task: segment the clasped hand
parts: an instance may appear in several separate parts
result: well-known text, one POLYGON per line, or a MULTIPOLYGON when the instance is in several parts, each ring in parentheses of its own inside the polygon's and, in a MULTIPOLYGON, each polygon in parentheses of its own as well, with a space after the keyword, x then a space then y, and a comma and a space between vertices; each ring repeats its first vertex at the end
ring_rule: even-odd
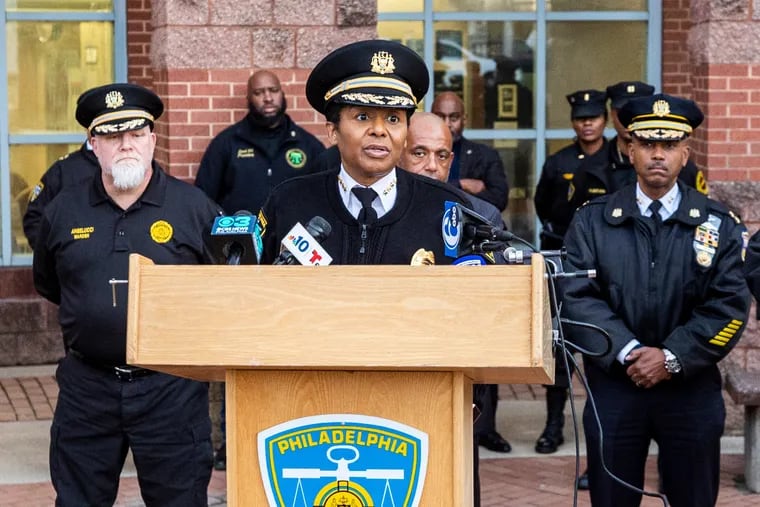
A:
POLYGON ((644 346, 633 350, 626 357, 626 362, 630 364, 626 370, 627 375, 638 387, 645 388, 650 388, 656 385, 663 380, 669 380, 672 376, 665 368, 665 357, 662 349, 655 347, 648 347, 644 346))

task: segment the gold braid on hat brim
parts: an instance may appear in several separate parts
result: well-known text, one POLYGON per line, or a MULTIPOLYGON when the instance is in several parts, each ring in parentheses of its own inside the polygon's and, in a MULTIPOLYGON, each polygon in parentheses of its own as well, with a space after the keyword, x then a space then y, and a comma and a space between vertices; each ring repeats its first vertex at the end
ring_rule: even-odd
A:
POLYGON ((103 134, 116 133, 140 128, 149 122, 154 122, 155 118, 147 111, 140 109, 131 109, 115 112, 111 112, 100 115, 93 119, 87 131, 99 134, 103 134), (124 120, 124 122, 117 124, 112 123, 120 120, 124 120))
POLYGON ((678 121, 671 121, 663 119, 647 119, 649 120, 635 121, 628 126, 627 130, 641 139, 660 140, 680 140, 692 133, 693 129, 689 124, 678 121))
MULTIPOLYGON (((342 97, 346 97, 345 92, 358 89, 377 88, 392 90, 406 95, 410 105, 416 105, 417 101, 413 93, 409 84, 401 80, 389 77, 369 76, 356 78, 345 80, 332 88, 325 93, 324 99, 326 103, 340 93, 342 97)), ((373 94, 365 94, 366 95, 372 95, 376 97, 382 97, 384 96, 373 94)))

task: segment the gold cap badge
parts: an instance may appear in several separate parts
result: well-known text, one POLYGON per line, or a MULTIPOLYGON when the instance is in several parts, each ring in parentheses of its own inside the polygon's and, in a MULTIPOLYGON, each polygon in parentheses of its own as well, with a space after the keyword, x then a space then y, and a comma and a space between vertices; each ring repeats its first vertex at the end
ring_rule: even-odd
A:
POLYGON ((622 208, 616 208, 612 211, 611 215, 612 217, 617 218, 621 217, 622 215, 622 208))
POLYGON ((631 93, 631 94, 635 92, 636 90, 635 85, 628 85, 626 89, 627 93, 631 93))
POLYGON ((371 65, 371 71, 382 75, 383 74, 393 73, 395 71, 394 58, 388 51, 379 51, 372 56, 371 65))
POLYGON ((115 109, 120 107, 124 105, 125 103, 124 99, 122 95, 119 91, 110 91, 105 97, 105 103, 107 108, 111 109, 115 109))
POLYGON ((667 101, 663 100, 656 100, 653 105, 653 114, 659 117, 663 117, 670 114, 670 107, 667 101))

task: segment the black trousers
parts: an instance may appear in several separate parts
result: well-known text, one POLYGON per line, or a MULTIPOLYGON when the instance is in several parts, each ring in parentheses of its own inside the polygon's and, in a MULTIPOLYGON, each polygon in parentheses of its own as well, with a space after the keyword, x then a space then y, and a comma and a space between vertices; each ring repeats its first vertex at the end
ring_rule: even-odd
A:
POLYGON ((481 413, 475 422, 473 431, 476 442, 480 436, 496 430, 495 425, 495 415, 498 403, 498 384, 475 384, 473 387, 473 402, 481 413))
MULTIPOLYGON (((607 466, 615 475, 638 488, 642 488, 649 445, 653 439, 658 445, 660 476, 664 490, 672 507, 705 507, 714 506, 718 496, 720 459, 720 438, 724 430, 725 409, 721 392, 721 378, 716 367, 691 379, 666 381, 650 389, 639 388, 624 375, 622 366, 610 375, 586 360, 585 367, 591 391, 595 399, 603 431, 604 459, 607 466)), ((636 507, 640 505, 641 495, 628 489, 609 478, 602 469, 599 451, 600 435, 588 401, 584 411, 584 427, 586 438, 591 504, 595 507, 636 507)))
POLYGON ((158 373, 123 383, 112 373, 95 368, 68 354, 59 364, 56 374, 59 387, 59 396, 51 428, 50 473, 57 495, 56 506, 111 506, 116 499, 120 475, 128 450, 132 450, 142 496, 146 506, 206 506, 212 463, 211 427, 208 409, 208 384, 158 373))

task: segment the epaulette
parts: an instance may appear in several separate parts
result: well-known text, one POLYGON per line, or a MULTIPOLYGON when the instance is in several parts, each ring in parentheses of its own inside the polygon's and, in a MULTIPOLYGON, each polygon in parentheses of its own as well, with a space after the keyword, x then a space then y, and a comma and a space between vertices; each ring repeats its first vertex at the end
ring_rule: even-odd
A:
POLYGON ((610 194, 606 194, 592 199, 587 200, 578 207, 578 209, 584 208, 588 205, 606 205, 610 194))
POLYGON ((67 158, 71 155, 71 152, 70 152, 58 158, 60 159, 57 160, 61 161, 65 160, 67 158))
POLYGON ((736 213, 730 209, 723 203, 712 199, 708 199, 708 207, 710 211, 716 211, 721 214, 729 216, 737 224, 742 224, 741 217, 736 213))

